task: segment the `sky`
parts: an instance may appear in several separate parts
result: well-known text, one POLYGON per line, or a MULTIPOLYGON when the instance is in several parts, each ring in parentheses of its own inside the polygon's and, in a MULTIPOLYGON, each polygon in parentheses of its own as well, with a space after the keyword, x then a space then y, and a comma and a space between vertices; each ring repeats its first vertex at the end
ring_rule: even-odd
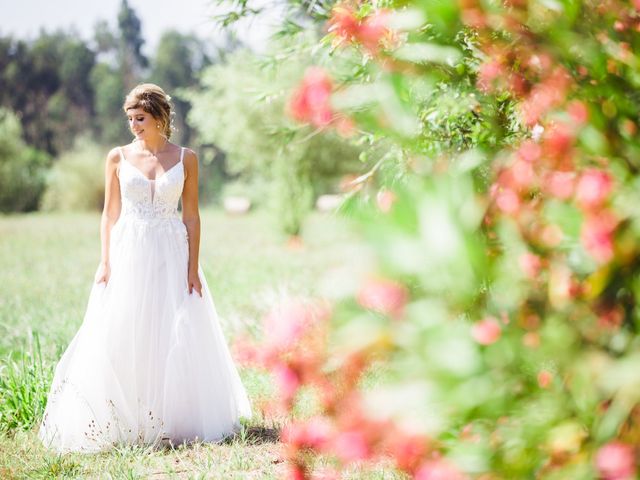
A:
MULTIPOLYGON (((69 29, 73 26, 86 41, 91 38, 94 24, 99 20, 106 20, 112 27, 116 26, 117 13, 123 0, 0 0, 2 15, 0 19, 0 36, 9 34, 22 39, 35 38, 42 27, 50 31, 57 28, 69 29)), ((201 38, 215 40, 217 36, 214 22, 208 19, 217 12, 211 0, 175 0, 171 1, 153 0, 128 0, 129 5, 134 9, 142 23, 143 35, 146 42, 143 48, 144 53, 148 55, 153 51, 163 31, 172 28, 185 33, 195 33, 201 38)), ((277 15, 265 15, 259 20, 243 26, 239 29, 239 36, 257 50, 264 44, 270 30, 269 26, 275 23, 277 15)))

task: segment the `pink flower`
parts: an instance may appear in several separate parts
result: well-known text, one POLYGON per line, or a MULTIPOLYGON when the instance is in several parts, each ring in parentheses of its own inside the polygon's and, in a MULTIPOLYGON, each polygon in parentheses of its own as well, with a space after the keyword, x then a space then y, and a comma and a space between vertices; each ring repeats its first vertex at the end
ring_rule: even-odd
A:
POLYGON ((408 300, 408 293, 407 288, 395 281, 384 279, 370 279, 362 287, 357 296, 357 301, 362 307, 376 311, 380 313, 394 317, 400 317, 408 300))
POLYGON ((529 252, 527 252, 519 256, 518 260, 520 267, 527 277, 531 279, 535 279, 539 275, 541 268, 542 264, 539 256, 529 252))
POLYGON ((391 209, 392 206, 396 199, 396 195, 391 190, 381 189, 377 194, 376 199, 378 207, 383 213, 388 213, 391 209))
POLYGON ((614 253, 614 243, 613 239, 617 221, 611 213, 604 211, 597 215, 593 214, 587 216, 582 226, 580 238, 582 244, 585 249, 598 263, 602 264, 607 263, 613 259, 614 253))
POLYGON ((269 312, 265 318, 264 323, 265 339, 267 344, 276 349, 283 350, 290 348, 300 340, 306 331, 307 327, 313 322, 313 315, 310 306, 306 306, 302 302, 290 299, 275 307, 269 312))
POLYGON ((549 387, 553 379, 553 374, 546 370, 543 370, 538 373, 537 380, 540 387, 545 389, 549 387))
POLYGON ((476 83, 479 89, 485 92, 490 92, 495 89, 497 81, 500 81, 504 77, 506 72, 504 67, 497 59, 492 59, 480 65, 476 83))
POLYGON ((582 174, 578 182, 576 190, 576 200, 581 207, 585 209, 595 208, 603 204, 611 192, 613 187, 613 181, 611 176, 605 171, 597 169, 589 169, 582 174))
POLYGON ((527 140, 522 143, 518 149, 517 153, 519 157, 528 162, 533 162, 539 159, 542 153, 542 150, 539 144, 531 140, 527 140))
MULTIPOLYGON (((521 105, 521 110, 524 121, 528 126, 533 126, 550 110, 555 106, 564 101, 567 89, 570 83, 570 77, 562 67, 557 67, 554 71, 550 72, 549 76, 542 82, 536 85, 529 96, 521 105)), ((545 62, 540 62, 541 65, 545 62)))
POLYGON ((536 348, 540 346, 540 337, 538 333, 536 332, 528 332, 523 336, 522 341, 523 345, 529 348, 536 348))
POLYGON ((423 463, 415 475, 415 480, 463 480, 466 478, 453 464, 441 459, 429 460, 423 463))
POLYGON ((279 363, 272 369, 278 388, 279 393, 285 402, 291 402, 300 387, 301 383, 298 374, 288 366, 285 364, 279 363))
POLYGON ((527 189, 531 187, 535 177, 534 170, 531 162, 519 159, 512 164, 510 169, 513 177, 518 187, 522 188, 527 189))
POLYGON ((562 124, 558 124, 553 126, 547 133, 544 144, 549 155, 558 158, 562 157, 569 153, 575 141, 573 130, 568 125, 562 124))
POLYGON ((344 5, 340 5, 333 8, 331 16, 328 22, 328 31, 334 33, 338 40, 338 44, 346 42, 358 42, 369 51, 373 53, 377 52, 381 41, 389 32, 388 25, 389 11, 383 9, 377 11, 360 21, 352 8, 344 5))
POLYGON ((322 450, 330 441, 334 433, 334 429, 328 420, 323 417, 314 417, 306 420, 305 433, 305 444, 317 450, 322 450))
POLYGON ((472 328, 472 336, 477 342, 483 345, 488 345, 497 341, 501 335, 501 327, 497 320, 491 316, 474 324, 472 328))
POLYGON ((518 196, 512 189, 506 188, 498 188, 496 195, 496 204, 500 210, 508 214, 516 214, 520 207, 520 200, 518 196))
POLYGON ((568 106, 567 111, 571 117, 578 125, 582 125, 587 122, 588 118, 588 110, 586 106, 583 101, 573 100, 568 106))
POLYGON ((330 98, 333 87, 332 82, 326 71, 319 67, 309 67, 306 71, 303 79, 299 87, 293 92, 288 105, 288 109, 291 116, 295 119, 301 122, 310 123, 318 127, 325 127, 332 121, 333 113, 330 104, 330 98))
POLYGON ((406 472, 413 472, 417 470, 420 461, 424 456, 428 449, 428 444, 427 440, 424 436, 412 434, 399 430, 390 434, 388 438, 389 445, 388 450, 391 456, 394 458, 398 468, 406 472))
POLYGON ((304 467, 300 465, 296 464, 289 465, 289 477, 288 475, 289 480, 307 480, 308 478, 307 473, 304 467))
POLYGON ((370 450, 363 433, 359 431, 352 431, 340 432, 333 442, 333 448, 336 455, 344 461, 348 462, 367 459, 371 454, 370 450))
POLYGON ((575 174, 572 172, 568 172, 554 171, 547 176, 545 186, 546 190, 555 197, 564 200, 570 198, 573 193, 574 187, 574 180, 575 174))
POLYGON ((633 448, 629 445, 618 441, 612 441, 599 449, 596 456, 596 466, 601 476, 605 480, 630 480, 635 478, 636 470, 634 454, 633 448))
POLYGON ((340 5, 332 8, 331 16, 328 22, 328 31, 333 33, 342 41, 352 41, 357 35, 359 27, 359 22, 352 8, 344 5, 340 5))
POLYGON ((618 305, 610 306, 603 308, 598 309, 598 326, 609 329, 618 329, 622 324, 624 320, 625 313, 623 308, 618 305))
POLYGON ((361 44, 371 52, 374 53, 378 50, 381 40, 389 33, 389 29, 387 27, 389 16, 389 11, 385 10, 379 10, 365 18, 357 32, 357 37, 361 44))

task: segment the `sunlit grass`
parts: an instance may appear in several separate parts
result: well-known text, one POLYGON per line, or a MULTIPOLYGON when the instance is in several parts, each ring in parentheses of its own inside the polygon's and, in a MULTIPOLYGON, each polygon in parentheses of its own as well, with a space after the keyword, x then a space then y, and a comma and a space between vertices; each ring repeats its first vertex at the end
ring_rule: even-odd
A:
MULTIPOLYGON (((95 214, 35 214, 0 217, 0 366, 2 373, 0 384, 0 413, 5 416, 4 431, 0 433, 0 479, 23 478, 35 479, 94 478, 140 479, 144 478, 279 479, 284 477, 285 468, 278 441, 279 420, 265 418, 258 407, 236 436, 218 444, 199 444, 160 450, 131 446, 93 455, 70 454, 61 456, 43 449, 36 432, 54 366, 81 323, 100 254, 99 215, 95 214)), ((214 298, 223 329, 230 343, 239 334, 260 335, 260 319, 273 303, 286 294, 316 294, 326 272, 358 263, 360 245, 345 223, 332 216, 315 214, 309 219, 303 232, 304 246, 300 249, 287 248, 286 239, 275 231, 268 216, 260 212, 241 217, 230 217, 220 211, 204 209, 202 213, 202 235, 200 261, 214 298)), ((258 370, 243 368, 240 373, 255 408, 275 393, 269 375, 258 370)), ((312 409, 311 396, 300 407, 303 416, 312 409)), ((356 470, 348 478, 371 478, 362 474, 356 470)), ((395 478, 382 470, 376 478, 395 478)))

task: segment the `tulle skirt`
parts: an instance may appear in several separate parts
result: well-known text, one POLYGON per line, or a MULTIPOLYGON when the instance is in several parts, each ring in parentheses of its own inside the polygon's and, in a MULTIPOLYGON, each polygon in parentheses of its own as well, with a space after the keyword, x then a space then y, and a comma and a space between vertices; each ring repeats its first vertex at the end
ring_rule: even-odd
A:
POLYGON ((251 416, 248 398, 231 358, 204 275, 199 267, 202 295, 188 293, 187 276, 188 254, 187 231, 180 218, 142 219, 124 216, 120 218, 111 230, 110 253, 111 275, 107 285, 93 283, 83 323, 57 365, 39 435, 45 445, 59 452, 75 451, 94 452, 104 450, 118 444, 159 445, 198 441, 217 441, 233 433, 239 426, 239 418, 251 416))

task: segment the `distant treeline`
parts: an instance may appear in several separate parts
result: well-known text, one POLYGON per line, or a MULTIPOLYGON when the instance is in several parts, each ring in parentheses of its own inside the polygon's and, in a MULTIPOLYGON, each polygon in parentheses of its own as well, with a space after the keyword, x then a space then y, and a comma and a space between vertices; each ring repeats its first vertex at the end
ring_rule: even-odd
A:
POLYGON ((87 203, 98 206, 99 188, 81 200, 83 190, 78 188, 73 201, 63 201, 66 181, 62 175, 70 175, 69 168, 77 178, 76 185, 98 185, 102 180, 102 163, 108 147, 128 143, 132 139, 122 107, 124 95, 139 82, 156 82, 171 95, 175 109, 173 142, 204 149, 209 176, 203 179, 203 199, 210 199, 208 192, 214 191, 225 176, 221 164, 211 165, 213 157, 221 154, 214 145, 202 145, 193 129, 186 121, 190 106, 181 93, 185 89, 197 89, 200 75, 205 68, 222 60, 225 54, 240 45, 229 37, 224 45, 207 44, 193 35, 170 30, 163 33, 154 52, 148 57, 141 51, 144 44, 140 19, 126 0, 122 0, 115 29, 105 20, 96 23, 92 39, 85 40, 74 31, 41 32, 35 39, 27 40, 0 35, 0 212, 30 211, 39 208, 81 208, 87 203), (70 155, 82 160, 61 162, 70 155))
POLYGON ((141 81, 151 81, 160 85, 172 96, 176 109, 176 141, 188 143, 193 133, 185 121, 188 104, 173 93, 179 89, 197 84, 197 73, 215 60, 217 52, 192 35, 169 31, 163 34, 152 57, 148 59, 142 52, 143 40, 140 20, 133 9, 123 0, 117 19, 117 28, 112 29, 106 21, 99 22, 95 27, 93 38, 87 42, 73 32, 57 31, 53 33, 42 31, 36 39, 28 41, 7 36, 0 38, 0 107, 14 112, 21 122, 23 139, 27 144, 54 157, 72 147, 75 138, 82 133, 89 133, 97 142, 105 144, 122 143, 131 139, 121 107, 124 93, 141 81))

